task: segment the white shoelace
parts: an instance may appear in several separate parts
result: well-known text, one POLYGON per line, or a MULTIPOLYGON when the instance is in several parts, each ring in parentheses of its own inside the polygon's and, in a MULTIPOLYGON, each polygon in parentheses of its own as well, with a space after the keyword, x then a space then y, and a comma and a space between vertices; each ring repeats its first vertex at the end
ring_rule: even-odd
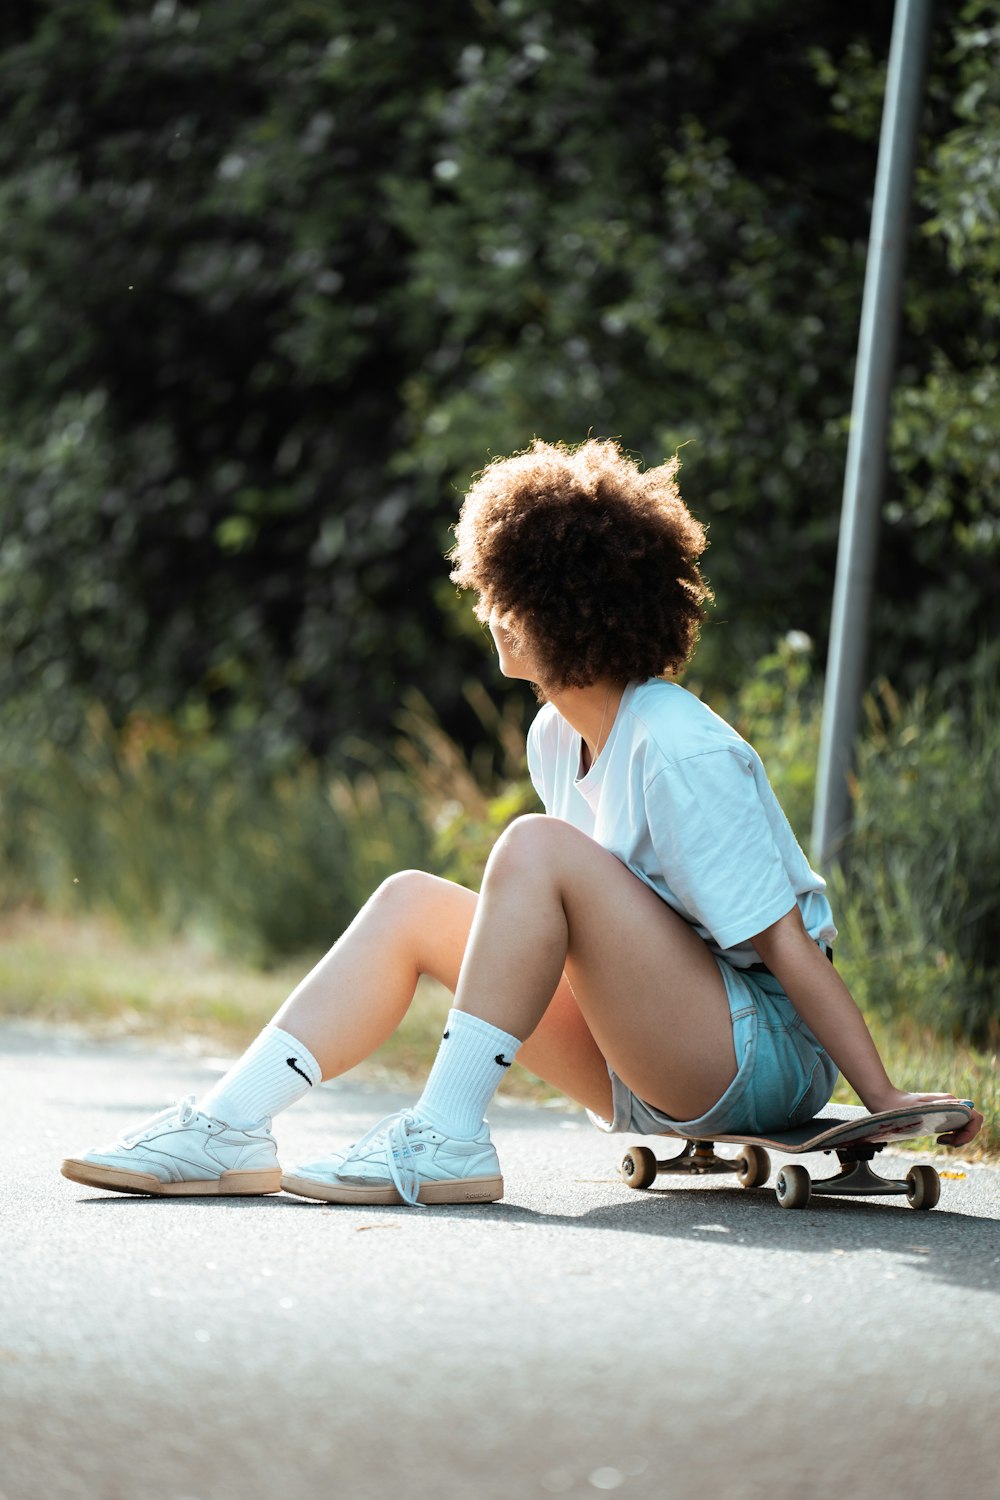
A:
POLYGON ((175 1123, 183 1127, 190 1123, 197 1113, 195 1094, 190 1094, 137 1126, 122 1132, 118 1138, 120 1144, 127 1145, 140 1138, 156 1126, 162 1124, 175 1123))
POLYGON ((380 1140, 384 1140, 387 1165, 393 1184, 405 1202, 414 1206, 424 1207, 419 1198, 420 1177, 415 1162, 415 1154, 409 1140, 410 1130, 424 1123, 411 1111, 405 1110, 386 1117, 375 1125, 349 1149, 338 1170, 341 1174, 348 1175, 349 1164, 363 1155, 380 1140))

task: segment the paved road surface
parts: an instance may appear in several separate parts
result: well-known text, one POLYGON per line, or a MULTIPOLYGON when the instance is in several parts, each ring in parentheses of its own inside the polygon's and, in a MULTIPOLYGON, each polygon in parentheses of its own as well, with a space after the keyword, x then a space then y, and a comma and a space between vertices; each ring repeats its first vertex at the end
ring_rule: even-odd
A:
MULTIPOLYGON (((210 1061, 176 1050, 82 1042, 0 1028, 0 1088, 8 1144, 0 1194, 0 1500, 301 1500, 321 1495, 373 1500, 483 1500, 601 1493, 686 1500, 941 1500, 942 1495, 995 1495, 1000 1463, 1000 1171, 943 1161, 966 1175, 944 1181, 941 1207, 925 1215, 894 1201, 827 1200, 798 1213, 779 1210, 771 1192, 745 1193, 725 1177, 633 1194, 616 1179, 624 1138, 607 1139, 573 1111, 494 1106, 491 1116, 508 1187, 502 1204, 425 1210, 331 1208, 281 1196, 259 1200, 161 1200, 109 1195, 70 1184, 57 1173, 61 1156, 99 1141, 215 1076, 210 1061)), ((405 1102, 358 1084, 324 1088, 278 1120, 278 1142, 287 1163, 356 1137, 382 1113, 405 1102)))

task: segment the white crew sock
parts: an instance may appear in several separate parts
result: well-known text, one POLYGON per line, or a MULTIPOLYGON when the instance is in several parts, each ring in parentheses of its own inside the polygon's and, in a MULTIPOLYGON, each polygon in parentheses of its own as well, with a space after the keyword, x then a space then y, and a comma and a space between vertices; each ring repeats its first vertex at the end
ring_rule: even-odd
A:
POLYGON ((292 1035, 272 1025, 268 1025, 239 1059, 200 1101, 198 1107, 201 1111, 238 1129, 252 1127, 295 1102, 322 1080, 321 1069, 310 1051, 292 1035))
POLYGON ((419 1116, 454 1138, 469 1139, 476 1135, 482 1124, 486 1106, 514 1059, 521 1043, 516 1037, 469 1013, 453 1008, 449 1012, 446 1026, 435 1061, 422 1094, 414 1109, 419 1116))

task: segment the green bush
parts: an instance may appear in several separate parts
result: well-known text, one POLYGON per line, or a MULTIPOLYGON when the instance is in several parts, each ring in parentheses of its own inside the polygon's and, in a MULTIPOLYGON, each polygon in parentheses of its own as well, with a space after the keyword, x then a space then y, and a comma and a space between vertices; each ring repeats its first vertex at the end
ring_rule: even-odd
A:
MULTIPOLYGON (((9 731, 0 744, 0 904, 33 903, 56 911, 108 911, 141 933, 184 932, 261 965, 333 942, 380 880, 397 869, 418 865, 477 889, 492 844, 512 818, 539 807, 524 768, 524 705, 512 696, 501 712, 477 685, 466 694, 485 731, 481 748, 469 756, 447 735, 417 692, 405 698, 395 752, 364 763, 359 745, 350 774, 302 755, 272 767, 248 764, 231 745, 163 719, 135 716, 116 734, 102 715, 92 713, 85 745, 75 751, 30 747, 9 731)), ((1000 839, 991 809, 1000 801, 1000 744, 994 678, 984 657, 960 709, 927 692, 903 704, 885 683, 870 697, 855 786, 855 825, 846 871, 831 875, 839 965, 867 1015, 894 1028, 904 1021, 939 1037, 996 1045, 1000 1023, 994 935, 1000 922, 1000 839)), ((796 833, 806 841, 820 726, 820 696, 803 638, 783 639, 722 711, 759 750, 796 833)))
MULTIPOLYGON (((1000 1034, 1000 988, 995 939, 1000 922, 1000 833, 991 811, 1000 799, 1000 735, 994 654, 987 650, 963 667, 961 693, 954 680, 933 692, 924 689, 904 704, 885 681, 868 696, 853 788, 854 828, 843 867, 829 872, 833 907, 839 931, 838 964, 865 1013, 893 1024, 908 1022, 935 1035, 994 1047, 1000 1034)), ((761 660, 736 697, 718 708, 760 752, 777 794, 801 843, 807 848, 821 726, 821 684, 811 670, 807 640, 792 633, 761 660)))
POLYGON ((926 692, 904 705, 885 683, 868 699, 868 727, 860 748, 855 797, 855 824, 844 873, 835 877, 834 890, 855 993, 868 1011, 906 1017, 942 1036, 962 1037, 982 1045, 996 1045, 1000 1032, 1000 993, 996 941, 1000 918, 1000 836, 994 811, 1000 797, 1000 732, 995 681, 985 656, 961 710, 926 692))
POLYGON ((131 930, 146 934, 185 933, 260 964, 332 943, 379 881, 403 864, 429 864, 432 841, 404 778, 398 771, 337 773, 302 755, 276 769, 248 765, 224 742, 180 733, 171 721, 134 716, 119 735, 95 710, 82 746, 71 752, 48 747, 32 758, 9 737, 0 764, 5 854, 0 893, 3 905, 35 904, 59 911, 111 912, 131 930))
MULTIPOLYGON (((332 749, 348 725, 388 744, 401 681, 417 683, 462 742, 475 736, 459 695, 480 661, 481 633, 442 565, 462 490, 490 457, 544 437, 616 436, 649 466, 681 450, 684 494, 713 537, 707 568, 728 631, 707 632, 699 671, 730 692, 774 634, 790 624, 825 635, 892 6, 777 0, 507 0, 470 4, 153 0, 0 6, 0 686, 44 739, 67 743, 80 729, 81 705, 98 698, 118 726, 139 706, 172 713, 204 702, 227 730, 247 715, 259 736, 332 749)), ((995 628, 1000 547, 1000 234, 1000 0, 938 5, 929 55, 888 449, 874 665, 908 687, 960 659, 973 632, 995 628)))
POLYGON ((425 821, 434 833, 434 857, 442 875, 477 891, 489 853, 504 828, 520 814, 542 810, 526 769, 525 744, 526 729, 519 699, 511 696, 499 710, 478 682, 466 686, 466 696, 488 738, 470 757, 441 729, 424 698, 417 692, 410 693, 399 721, 402 735, 396 751, 423 809, 425 821))
POLYGON ((791 631, 759 662, 731 701, 719 703, 718 710, 754 747, 760 755, 783 808, 801 844, 806 847, 811 820, 820 737, 821 711, 821 688, 812 669, 812 642, 803 632, 791 631))
POLYGON ((508 821, 538 804, 524 770, 524 722, 515 697, 500 711, 479 684, 466 687, 467 701, 489 738, 470 756, 443 730, 426 700, 415 691, 404 699, 395 753, 374 752, 361 741, 348 746, 351 764, 335 767, 303 753, 251 764, 236 744, 158 715, 134 714, 118 732, 100 708, 90 710, 86 733, 75 747, 35 746, 10 721, 0 724, 0 908, 32 905, 62 913, 112 913, 128 930, 143 937, 183 934, 261 966, 326 947, 336 939, 381 880, 404 867, 423 867, 477 889, 489 849, 508 821))

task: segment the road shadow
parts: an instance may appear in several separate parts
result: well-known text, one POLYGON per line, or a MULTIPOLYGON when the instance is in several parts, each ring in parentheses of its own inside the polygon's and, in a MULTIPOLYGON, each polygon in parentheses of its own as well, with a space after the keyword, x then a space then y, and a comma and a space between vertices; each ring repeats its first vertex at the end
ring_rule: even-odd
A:
MULTIPOLYGON (((438 1205, 427 1211, 392 1206, 334 1205, 283 1194, 252 1198, 174 1197, 88 1193, 76 1200, 78 1207, 109 1216, 175 1212, 179 1203, 193 1213, 281 1213, 335 1220, 350 1217, 352 1228, 405 1224, 412 1212, 414 1223, 443 1222, 452 1228, 491 1225, 499 1232, 534 1228, 594 1231, 710 1245, 717 1249, 728 1242, 736 1255, 747 1249, 765 1249, 777 1255, 807 1253, 829 1258, 874 1252, 902 1259, 919 1274, 970 1290, 1000 1293, 1000 1220, 939 1206, 930 1212, 914 1211, 901 1202, 827 1198, 795 1212, 780 1208, 770 1188, 749 1191, 738 1187, 693 1185, 632 1191, 623 1188, 577 1212, 559 1211, 512 1196, 495 1204, 438 1205)), ((588 1178, 585 1187, 602 1186, 588 1178)))

